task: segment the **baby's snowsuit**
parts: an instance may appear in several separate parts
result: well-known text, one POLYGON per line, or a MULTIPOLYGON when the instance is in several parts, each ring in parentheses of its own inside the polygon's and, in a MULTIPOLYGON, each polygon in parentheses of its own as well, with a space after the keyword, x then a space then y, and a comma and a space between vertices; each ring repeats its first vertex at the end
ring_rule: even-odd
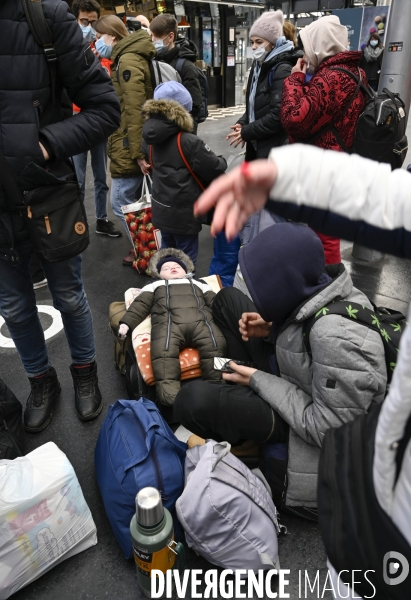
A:
MULTIPOLYGON (((215 294, 207 284, 197 280, 188 274, 185 278, 166 280, 161 279, 145 286, 126 312, 120 323, 124 323, 129 326, 130 332, 151 314, 152 325, 151 338, 151 358, 156 384, 157 399, 162 403, 172 405, 180 387, 180 369, 179 352, 184 348, 193 347, 199 350, 203 380, 221 380, 221 372, 214 370, 214 357, 224 357, 226 353, 226 342, 224 336, 213 321, 211 307, 215 294)), ((193 264, 190 258, 180 250, 167 248, 157 252, 150 262, 150 267, 153 277, 160 277, 157 268, 158 262, 164 257, 173 255, 186 265, 188 273, 193 270, 193 264)))

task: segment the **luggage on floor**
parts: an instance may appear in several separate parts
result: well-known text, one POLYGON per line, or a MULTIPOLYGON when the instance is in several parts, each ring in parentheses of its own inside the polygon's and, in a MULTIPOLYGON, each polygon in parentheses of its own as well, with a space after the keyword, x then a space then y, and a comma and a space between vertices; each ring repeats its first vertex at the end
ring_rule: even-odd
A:
MULTIPOLYGON (((144 398, 137 401, 120 400, 110 407, 98 438, 95 453, 95 465, 97 479, 107 515, 116 538, 126 558, 133 557, 130 533, 130 522, 135 512, 135 498, 138 491, 145 487, 154 487, 160 491, 164 506, 175 516, 175 502, 182 492, 184 484, 184 460, 187 446, 176 438, 160 414, 154 403, 144 398)), ((175 532, 177 537, 180 529, 175 518, 175 532)))
POLYGON ((0 459, 7 459, 11 460, 23 455, 23 437, 22 414, 23 409, 21 404, 8 386, 0 379, 0 459))
POLYGON ((49 442, 23 457, 12 460, 0 460, 0 600, 4 600, 39 577, 57 564, 97 543, 97 534, 95 525, 72 466, 64 453, 63 454, 54 443, 49 442))
POLYGON ((185 489, 176 504, 177 516, 185 531, 188 546, 212 563, 226 569, 244 569, 257 571, 261 569, 279 568, 277 534, 282 530, 278 522, 277 512, 268 489, 268 484, 251 471, 238 459, 230 453, 230 445, 226 442, 218 443, 210 439, 204 446, 196 446, 188 450, 185 465, 185 489))

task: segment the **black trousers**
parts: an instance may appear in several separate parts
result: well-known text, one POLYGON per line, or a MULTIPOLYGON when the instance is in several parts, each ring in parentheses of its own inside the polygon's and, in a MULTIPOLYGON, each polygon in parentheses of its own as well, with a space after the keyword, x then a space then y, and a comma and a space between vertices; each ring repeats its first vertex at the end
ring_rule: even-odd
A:
MULTIPOLYGON (((186 384, 177 394, 174 407, 177 420, 194 433, 204 438, 211 438, 217 441, 227 441, 233 445, 239 445, 248 439, 260 443, 267 441, 275 442, 286 441, 288 427, 278 414, 248 386, 215 382, 197 381, 186 384)), ((228 358, 253 362, 259 370, 269 371, 269 358, 273 351, 272 345, 259 338, 251 338, 247 343, 242 340, 238 327, 238 322, 243 312, 256 312, 255 306, 243 293, 234 288, 225 288, 218 293, 213 304, 213 317, 226 339, 228 358)))

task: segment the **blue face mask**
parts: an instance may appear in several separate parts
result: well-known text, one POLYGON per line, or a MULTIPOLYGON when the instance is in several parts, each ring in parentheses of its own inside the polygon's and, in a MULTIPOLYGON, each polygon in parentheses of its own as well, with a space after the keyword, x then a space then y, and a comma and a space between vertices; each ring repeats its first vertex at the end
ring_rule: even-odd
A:
POLYGON ((376 47, 378 45, 378 41, 376 40, 372 40, 371 39, 370 44, 372 47, 376 47))
POLYGON ((105 58, 110 58, 111 54, 112 54, 113 48, 112 43, 111 45, 107 45, 102 36, 101 38, 100 38, 96 41, 95 46, 96 50, 100 56, 100 57, 105 58))
POLYGON ((94 29, 90 25, 86 26, 80 25, 83 34, 83 38, 87 41, 89 42, 93 42, 96 37, 96 33, 94 29))
POLYGON ((164 40, 165 40, 167 36, 166 37, 160 40, 157 40, 153 41, 153 44, 156 50, 158 55, 161 55, 166 53, 168 49, 168 45, 165 46, 164 44, 164 40))

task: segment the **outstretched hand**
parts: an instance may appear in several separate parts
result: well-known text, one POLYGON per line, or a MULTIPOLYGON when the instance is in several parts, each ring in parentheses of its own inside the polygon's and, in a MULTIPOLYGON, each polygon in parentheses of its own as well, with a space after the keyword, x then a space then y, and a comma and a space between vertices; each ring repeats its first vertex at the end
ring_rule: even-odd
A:
POLYGON ((263 160, 257 160, 250 163, 246 163, 215 180, 200 197, 194 206, 195 216, 205 214, 215 206, 214 218, 211 227, 211 235, 215 236, 220 232, 225 230, 227 240, 232 241, 236 236, 251 215, 261 209, 265 204, 271 189, 277 178, 277 166, 273 161, 263 160))

